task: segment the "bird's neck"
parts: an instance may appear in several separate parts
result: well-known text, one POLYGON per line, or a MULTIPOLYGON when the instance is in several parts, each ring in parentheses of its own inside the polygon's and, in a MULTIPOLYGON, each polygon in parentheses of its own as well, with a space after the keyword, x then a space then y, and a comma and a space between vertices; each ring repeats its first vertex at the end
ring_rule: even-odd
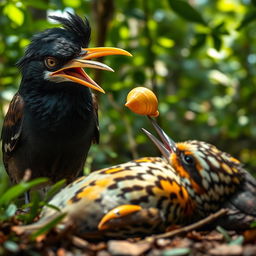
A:
POLYGON ((64 121, 67 121, 70 117, 80 119, 85 119, 90 118, 93 108, 92 95, 89 88, 77 84, 65 82, 67 83, 59 83, 47 84, 47 86, 41 86, 30 87, 23 83, 20 88, 19 92, 23 98, 25 103, 25 110, 37 120, 40 122, 45 121, 51 122, 52 124, 56 124, 60 123, 62 126, 64 121))

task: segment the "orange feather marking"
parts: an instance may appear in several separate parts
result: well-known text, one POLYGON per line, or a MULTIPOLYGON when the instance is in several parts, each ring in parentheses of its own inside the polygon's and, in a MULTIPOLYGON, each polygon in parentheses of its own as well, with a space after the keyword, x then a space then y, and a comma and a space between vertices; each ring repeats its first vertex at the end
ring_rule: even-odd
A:
MULTIPOLYGON (((89 200, 95 200, 101 196, 101 194, 107 187, 111 182, 111 180, 109 179, 102 179, 96 181, 95 185, 86 187, 79 193, 75 196, 79 199, 85 198, 89 200)), ((68 204, 72 204, 73 203, 71 199, 70 201, 69 199, 68 204)))
POLYGON ((240 164, 240 161, 237 159, 233 157, 230 157, 230 160, 238 164, 240 164))
POLYGON ((143 157, 145 158, 141 158, 134 161, 136 162, 152 162, 152 159, 147 157, 143 157))
POLYGON ((124 169, 120 167, 116 168, 111 168, 105 171, 106 175, 107 174, 118 172, 124 169))

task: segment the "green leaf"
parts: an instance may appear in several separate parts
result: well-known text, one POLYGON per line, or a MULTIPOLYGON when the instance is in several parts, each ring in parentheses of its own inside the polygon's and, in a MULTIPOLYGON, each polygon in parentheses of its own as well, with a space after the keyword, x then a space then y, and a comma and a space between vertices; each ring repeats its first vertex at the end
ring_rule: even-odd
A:
POLYGON ((251 223, 250 227, 255 228, 256 226, 256 221, 255 221, 251 223))
POLYGON ((49 3, 44 1, 39 1, 29 0, 25 0, 24 3, 26 6, 30 6, 35 8, 38 9, 47 10, 49 7, 49 3))
POLYGON ((79 0, 63 0, 64 5, 67 6, 74 8, 77 8, 81 6, 81 1, 79 0))
POLYGON ((30 210, 26 216, 25 220, 27 224, 28 223, 31 223, 35 217, 39 214, 39 210, 41 207, 41 200, 40 195, 38 191, 33 191, 32 193, 30 206, 30 210))
POLYGON ((168 249, 163 251, 162 255, 165 256, 181 256, 185 255, 184 256, 189 254, 191 251, 191 249, 187 248, 177 248, 173 249, 168 249))
MULTIPOLYGON (((9 180, 7 175, 3 174, 3 172, 4 171, 0 170, 1 175, 0 176, 0 195, 1 195, 7 190, 9 186, 9 181, 7 180, 9 180)), ((2 80, 1 81, 2 83, 2 80)))
POLYGON ((15 212, 16 214, 17 206, 15 204, 12 204, 8 205, 8 206, 5 212, 5 213, 7 217, 11 217, 14 216, 15 212))
POLYGON ((174 46, 175 44, 175 43, 172 39, 165 37, 159 37, 158 39, 158 43, 162 46, 168 48, 170 48, 174 46))
POLYGON ((46 233, 60 222, 66 215, 66 213, 65 213, 58 215, 58 216, 49 222, 41 228, 35 232, 31 235, 31 239, 33 240, 40 235, 44 234, 46 233))
POLYGON ((227 242, 230 242, 232 240, 230 236, 225 229, 220 226, 217 226, 216 230, 222 234, 227 242))
POLYGON ((172 9, 180 16, 189 21, 202 24, 203 25, 207 26, 207 24, 199 12, 190 5, 187 1, 179 0, 169 0, 169 3, 172 9))
POLYGON ((237 30, 240 30, 241 29, 256 19, 256 10, 254 9, 251 11, 250 11, 245 15, 240 24, 237 28, 237 30))
POLYGON ((12 241, 5 241, 7 242, 3 242, 5 243, 3 244, 6 249, 11 252, 15 253, 19 251, 19 247, 18 244, 12 241))
POLYGON ((223 22, 221 22, 212 29, 212 32, 218 34, 227 35, 230 33, 226 30, 225 26, 225 22, 221 21, 223 22))
POLYGON ((220 49, 222 44, 222 40, 221 39, 218 35, 214 34, 212 34, 212 38, 214 46, 214 47, 218 52, 220 49))
POLYGON ((51 204, 45 203, 44 206, 48 207, 55 210, 59 212, 62 211, 56 206, 51 204))
POLYGON ((46 201, 50 201, 48 200, 53 197, 66 183, 66 180, 64 179, 62 179, 52 186, 51 187, 48 191, 46 195, 44 200, 46 201))
POLYGON ((24 20, 24 15, 22 11, 13 4, 9 3, 11 4, 7 4, 4 8, 3 13, 11 20, 16 24, 19 26, 21 26, 23 24, 24 20))
POLYGON ((241 236, 239 236, 235 239, 230 242, 229 245, 242 245, 244 241, 244 237, 240 235, 241 236))
POLYGON ((192 47, 193 50, 195 50, 201 47, 205 44, 207 36, 208 35, 201 33, 203 34, 196 34, 195 38, 195 42, 192 47))
POLYGON ((27 191, 33 187, 46 182, 49 180, 46 178, 39 178, 28 182, 23 182, 16 185, 12 187, 5 192, 0 199, 0 206, 2 205, 6 205, 12 201, 13 200, 24 194, 27 191))

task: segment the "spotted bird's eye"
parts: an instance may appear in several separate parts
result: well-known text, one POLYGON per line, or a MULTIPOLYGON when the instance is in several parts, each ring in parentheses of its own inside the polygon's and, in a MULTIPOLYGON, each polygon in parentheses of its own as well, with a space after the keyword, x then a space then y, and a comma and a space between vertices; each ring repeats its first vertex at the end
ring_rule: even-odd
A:
POLYGON ((182 158, 183 162, 188 165, 194 165, 194 161, 195 163, 193 156, 189 155, 184 155, 183 153, 182 158))
POLYGON ((54 69, 58 64, 58 60, 56 58, 52 57, 46 57, 44 60, 45 66, 49 69, 54 69))

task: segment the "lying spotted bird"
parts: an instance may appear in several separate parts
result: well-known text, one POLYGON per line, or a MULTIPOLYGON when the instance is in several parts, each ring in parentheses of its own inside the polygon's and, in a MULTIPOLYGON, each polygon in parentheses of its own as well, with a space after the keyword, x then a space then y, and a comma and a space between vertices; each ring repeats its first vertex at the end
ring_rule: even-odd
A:
POLYGON ((17 183, 21 181, 27 168, 32 171, 31 178, 42 177, 48 177, 53 183, 65 177, 69 183, 76 178, 83 168, 87 154, 92 142, 98 143, 99 139, 97 104, 91 92, 90 88, 101 92, 105 92, 97 83, 90 78, 83 68, 92 68, 113 71, 110 67, 104 64, 90 59, 108 55, 123 55, 132 56, 128 52, 121 49, 104 47, 98 48, 87 48, 90 40, 91 29, 87 19, 83 20, 79 16, 69 13, 67 18, 53 16, 49 17, 61 23, 64 28, 51 28, 33 36, 32 41, 24 55, 18 63, 22 74, 22 80, 18 91, 12 99, 4 121, 1 137, 2 141, 3 161, 8 174, 13 182, 17 183))
POLYGON ((22 227, 16 227, 17 232, 31 232, 41 227, 54 218, 61 214, 66 213, 66 217, 62 220, 62 224, 73 226, 76 234, 87 239, 124 238, 134 236, 144 236, 149 234, 163 232, 172 225, 185 225, 205 217, 221 208, 228 207, 233 212, 225 217, 225 227, 234 228, 248 228, 250 222, 256 218, 256 180, 243 169, 240 162, 228 154, 219 150, 214 146, 204 142, 196 141, 188 141, 180 143, 176 143, 170 139, 158 125, 151 119, 154 127, 161 138, 162 142, 147 131, 143 130, 162 152, 163 158, 155 157, 147 157, 132 161, 94 172, 86 177, 82 177, 70 184, 57 194, 49 203, 59 208, 62 212, 57 212, 52 208, 44 207, 41 214, 41 219, 38 223, 22 227))

